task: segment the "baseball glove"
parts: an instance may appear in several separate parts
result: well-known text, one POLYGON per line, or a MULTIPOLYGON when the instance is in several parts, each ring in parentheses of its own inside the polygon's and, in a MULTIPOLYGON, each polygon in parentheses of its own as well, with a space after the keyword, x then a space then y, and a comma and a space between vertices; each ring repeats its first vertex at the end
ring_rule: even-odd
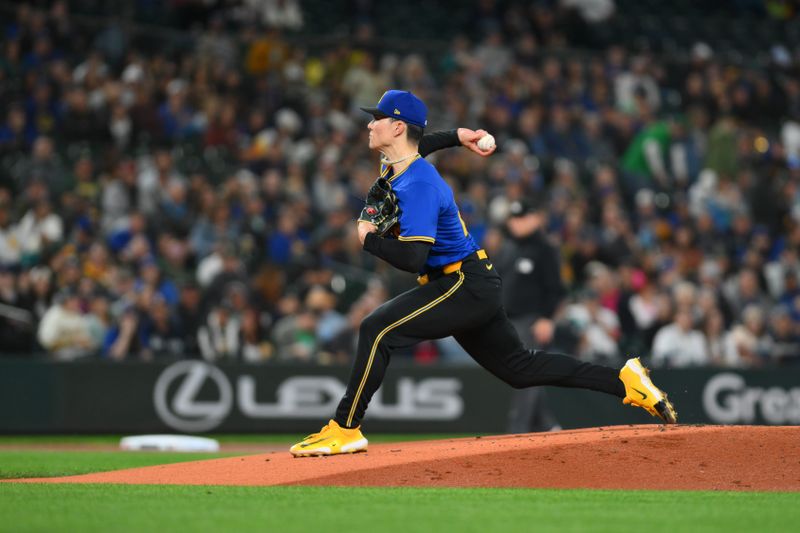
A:
POLYGON ((360 220, 372 223, 377 227, 377 235, 384 236, 397 224, 401 212, 398 200, 389 181, 385 178, 378 178, 369 190, 364 206, 358 220, 360 220))

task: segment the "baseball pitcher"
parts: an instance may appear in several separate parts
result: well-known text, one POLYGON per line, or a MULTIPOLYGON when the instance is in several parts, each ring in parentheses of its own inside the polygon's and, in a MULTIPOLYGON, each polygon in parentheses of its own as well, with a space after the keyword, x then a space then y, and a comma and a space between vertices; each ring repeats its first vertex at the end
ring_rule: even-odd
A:
MULTIPOLYGON (((617 396, 625 403, 643 408, 666 423, 676 423, 677 415, 666 394, 655 386, 638 358, 629 359, 621 370, 580 361, 570 356, 531 349, 524 346, 502 307, 501 280, 486 252, 477 246, 461 217, 452 191, 433 166, 421 156, 435 149, 452 145, 440 133, 435 143, 426 142, 426 152, 419 147, 427 122, 427 108, 419 98, 407 91, 391 90, 385 93, 375 107, 361 109, 373 116, 369 124, 369 148, 382 154, 380 176, 369 192, 364 209, 358 221, 358 236, 365 250, 402 270, 418 273, 418 286, 384 304, 363 320, 360 327, 356 357, 347 388, 333 419, 318 432, 310 435, 289 450, 296 456, 332 455, 366 450, 368 442, 359 428, 372 396, 380 386, 393 351, 425 340, 453 336, 482 367, 515 388, 547 385, 589 389, 617 396)), ((469 132, 469 138, 461 141, 478 152, 476 136, 486 132, 469 132)))

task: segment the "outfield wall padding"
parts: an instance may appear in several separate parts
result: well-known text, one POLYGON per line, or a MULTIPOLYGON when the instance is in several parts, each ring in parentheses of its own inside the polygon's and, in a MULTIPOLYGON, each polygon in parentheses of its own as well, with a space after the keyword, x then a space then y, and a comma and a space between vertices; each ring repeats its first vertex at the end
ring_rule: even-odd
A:
MULTIPOLYGON (((214 365, 198 360, 153 363, 90 361, 59 363, 38 360, 0 359, 0 432, 4 433, 265 432, 309 432, 332 415, 345 386, 349 368, 269 364, 251 365, 233 363, 214 365)), ((506 431, 513 390, 477 366, 408 366, 401 363, 390 366, 383 387, 373 399, 365 421, 372 432, 499 433, 506 431)), ((653 380, 671 395, 683 423, 800 425, 800 371, 793 369, 733 370, 721 369, 654 370, 653 380)), ((654 422, 644 411, 621 405, 618 399, 596 392, 547 387, 547 403, 563 428, 654 422)))

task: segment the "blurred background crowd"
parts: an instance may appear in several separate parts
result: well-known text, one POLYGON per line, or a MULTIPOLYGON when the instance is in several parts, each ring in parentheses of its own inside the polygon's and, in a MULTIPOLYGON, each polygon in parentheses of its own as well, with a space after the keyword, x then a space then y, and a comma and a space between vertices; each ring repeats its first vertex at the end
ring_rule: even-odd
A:
MULTIPOLYGON (((546 206, 541 230, 558 248, 567 295, 557 308, 555 347, 589 360, 616 363, 631 353, 644 355, 653 366, 711 365, 741 367, 800 363, 800 32, 796 2, 775 0, 689 1, 624 0, 442 1, 414 7, 367 0, 187 0, 0 2, 3 38, 0 59, 0 356, 145 360, 196 357, 212 361, 349 363, 361 319, 387 299, 414 285, 414 279, 360 251, 353 222, 377 173, 377 156, 367 150, 367 118, 357 107, 374 104, 387 88, 410 89, 428 104, 430 131, 464 127, 489 130, 499 142, 496 154, 484 159, 461 147, 442 150, 429 157, 452 186, 471 234, 490 254, 500 254, 509 239, 506 223, 512 201, 537 197, 546 206)), ((420 363, 468 361, 456 343, 446 340, 425 343, 398 355, 420 363)))

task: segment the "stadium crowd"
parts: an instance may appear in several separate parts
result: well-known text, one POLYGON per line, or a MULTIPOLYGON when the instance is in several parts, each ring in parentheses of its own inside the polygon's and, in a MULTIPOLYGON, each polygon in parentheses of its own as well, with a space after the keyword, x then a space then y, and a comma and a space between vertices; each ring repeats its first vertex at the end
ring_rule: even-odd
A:
MULTIPOLYGON (((768 65, 727 64, 699 35, 687 58, 677 59, 603 42, 603 17, 613 17, 613 1, 595 19, 576 9, 581 2, 476 3, 467 31, 419 52, 376 38, 373 3, 356 1, 350 37, 309 44, 299 37, 306 22, 299 1, 243 2, 166 2, 167 18, 148 12, 151 20, 182 20, 174 11, 191 5, 192 27, 128 26, 117 17, 104 17, 101 24, 76 23, 69 1, 20 5, 4 19, 0 82, 0 357, 46 354, 59 361, 95 356, 112 360, 199 357, 209 360, 280 361, 334 364, 349 362, 362 317, 415 281, 360 251, 353 222, 377 173, 377 157, 367 149, 367 117, 357 108, 374 104, 387 87, 411 90, 429 104, 431 129, 483 128, 495 135, 500 149, 487 159, 455 147, 429 156, 453 188, 472 235, 492 255, 504 246, 509 203, 530 196, 547 199, 547 234, 561 249, 562 274, 570 294, 557 313, 559 347, 588 360, 619 361, 629 353, 645 354, 653 366, 709 365, 751 367, 800 363, 800 62, 784 46, 771 50, 768 65)), ((421 344, 405 355, 418 362, 461 361, 466 357, 452 341, 421 344)))

